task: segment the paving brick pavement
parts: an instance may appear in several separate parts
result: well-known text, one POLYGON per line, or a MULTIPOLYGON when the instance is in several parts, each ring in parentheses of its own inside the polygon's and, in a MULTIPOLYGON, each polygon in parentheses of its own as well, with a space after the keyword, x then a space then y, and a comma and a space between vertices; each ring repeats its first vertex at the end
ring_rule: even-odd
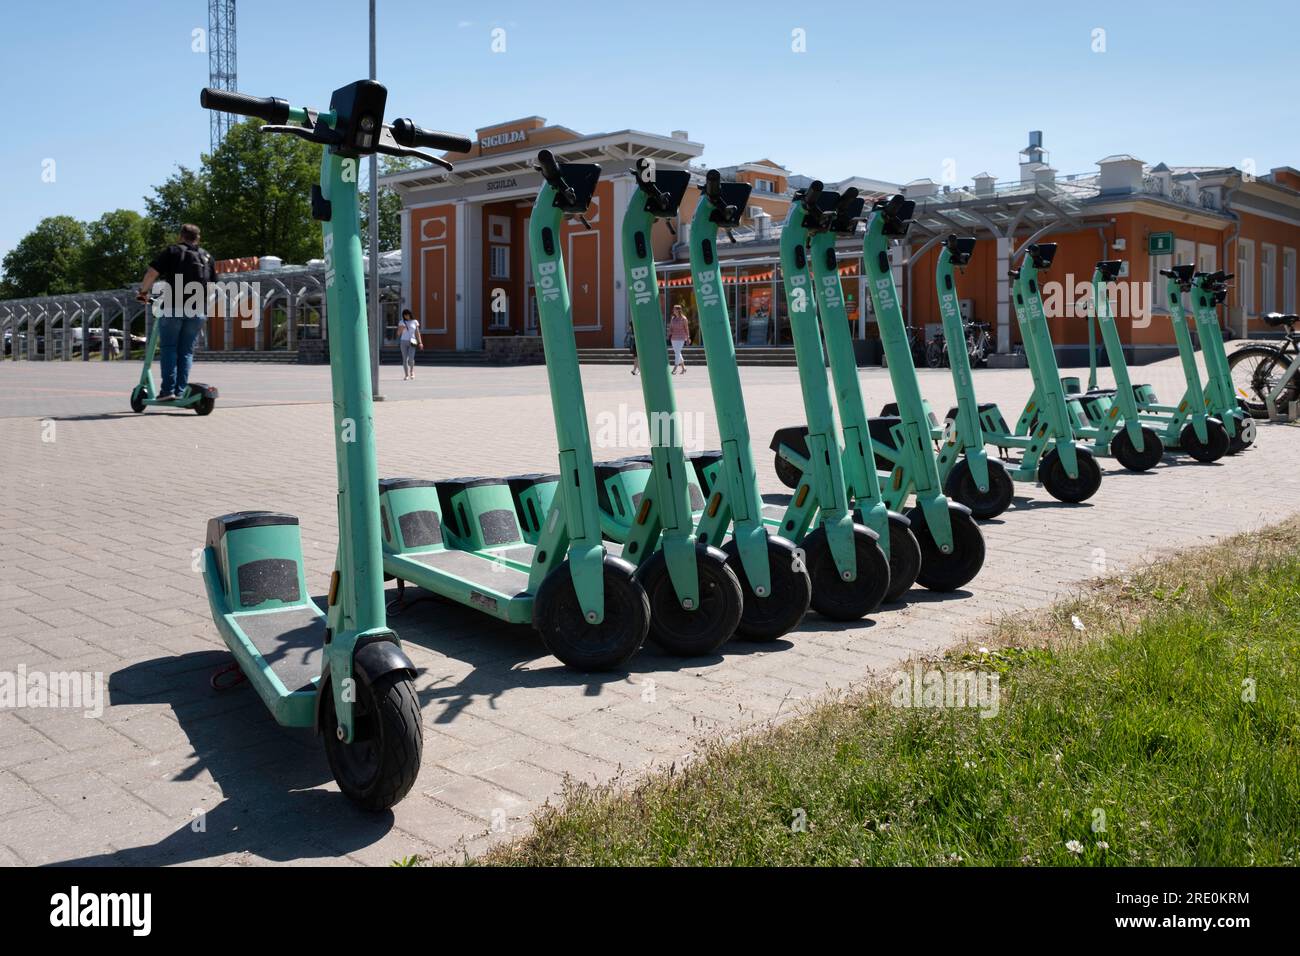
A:
MULTIPOLYGON (((717 659, 681 661, 642 651, 626 674, 576 676, 545 655, 529 628, 501 626, 466 609, 425 601, 393 621, 416 664, 425 731, 424 765, 413 793, 390 814, 363 816, 336 793, 318 740, 276 727, 250 689, 214 694, 206 679, 228 656, 210 620, 194 556, 209 516, 243 508, 285 509, 300 515, 309 587, 322 595, 335 555, 328 372, 318 367, 215 365, 200 368, 223 392, 213 416, 153 410, 137 416, 124 409, 136 366, 127 364, 2 363, 0 378, 0 671, 101 672, 107 682, 102 716, 37 707, 0 709, 0 862, 108 864, 384 863, 407 854, 459 856, 521 831, 532 811, 573 779, 595 783, 685 758, 699 738, 789 715, 820 694, 889 672, 913 655, 940 651, 998 615, 1048 604, 1099 571, 1129 568, 1171 548, 1201 543, 1284 518, 1299 484, 1300 427, 1265 426, 1254 451, 1209 467, 1170 457, 1149 475, 1129 475, 1108 461, 1102 491, 1083 507, 1060 506, 1039 488, 1021 485, 1011 512, 985 526, 989 560, 969 592, 945 597, 914 590, 913 601, 853 626, 831 625, 811 614, 798 631, 770 645, 729 645, 717 659)), ((551 469, 555 455, 543 369, 421 368, 416 383, 403 383, 384 368, 386 401, 375 409, 381 474, 438 477, 551 469)), ((620 366, 583 368, 590 419, 602 457, 634 450, 638 383, 620 366)), ((793 369, 743 368, 763 490, 780 495, 766 444, 774 428, 798 421, 799 392, 793 369)), ((701 448, 716 442, 705 368, 693 368, 676 382, 688 436, 701 448)), ((981 397, 1017 412, 1029 389, 1025 371, 985 369, 976 378, 981 397)), ((1165 362, 1141 371, 1162 396, 1180 393, 1177 366, 1165 362)), ((946 408, 953 395, 946 372, 924 370, 922 386, 935 407, 946 408)), ((873 409, 890 397, 886 372, 862 372, 873 409)))

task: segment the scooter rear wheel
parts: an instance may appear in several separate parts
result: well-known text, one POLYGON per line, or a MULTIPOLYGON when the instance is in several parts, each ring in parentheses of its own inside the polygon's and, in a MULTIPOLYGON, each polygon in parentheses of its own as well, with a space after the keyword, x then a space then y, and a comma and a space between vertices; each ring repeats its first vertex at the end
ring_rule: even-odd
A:
POLYGON ((799 624, 809 608, 812 594, 812 583, 808 572, 796 552, 796 546, 787 539, 769 534, 767 540, 770 592, 765 598, 754 593, 743 566, 735 539, 728 539, 723 546, 729 566, 737 578, 743 592, 743 609, 735 636, 750 641, 769 641, 781 637, 799 624))
POLYGON ((932 534, 922 508, 914 507, 908 514, 921 551, 921 568, 916 581, 932 591, 947 592, 958 590, 977 576, 985 560, 985 543, 979 526, 970 512, 960 505, 949 503, 949 518, 952 530, 953 544, 952 551, 946 554, 941 551, 932 534))
POLYGON ((1057 450, 1053 447, 1039 462, 1038 477, 1046 490, 1056 499, 1066 503, 1080 503, 1092 497, 1101 486, 1102 473, 1093 455, 1085 449, 1077 449, 1076 453, 1079 473, 1077 478, 1071 478, 1066 471, 1057 450))
POLYGON ((144 399, 141 389, 138 385, 131 393, 130 402, 130 406, 133 412, 138 413, 142 413, 145 408, 144 399))
POLYGON ((1002 515, 1010 505, 1014 494, 1014 483, 1003 462, 995 458, 987 458, 989 489, 982 493, 974 480, 968 461, 964 457, 954 465, 945 482, 944 490, 947 496, 969 508, 976 520, 987 520, 1002 515))
POLYGON ((778 453, 775 457, 775 471, 778 479, 782 484, 791 489, 797 488, 803 476, 803 471, 778 453))
POLYGON ((194 407, 196 414, 200 416, 205 416, 209 414, 213 411, 215 404, 215 399, 205 395, 198 401, 194 407))
POLYGON ((1253 419, 1244 413, 1234 415, 1234 421, 1235 425, 1234 434, 1230 437, 1229 454, 1237 454, 1253 445, 1257 432, 1257 428, 1253 419))
POLYGON ((552 570, 542 582, 534 601, 534 624, 549 652, 571 668, 585 672, 614 670, 624 664, 643 644, 649 631, 650 607, 645 590, 635 578, 635 568, 625 560, 606 554, 603 567, 604 601, 604 617, 600 624, 588 624, 578 599, 567 559, 552 570))
POLYGON ((1135 448, 1126 428, 1121 427, 1110 441, 1110 450, 1116 459, 1125 469, 1135 472, 1144 472, 1150 470, 1163 459, 1164 448, 1160 436, 1151 427, 1141 426, 1143 445, 1141 452, 1135 448))
POLYGON ((889 562, 875 537, 865 526, 854 525, 854 534, 856 575, 853 581, 847 581, 842 578, 833 557, 825 530, 820 527, 809 533, 801 542, 812 587, 811 607, 820 614, 833 620, 848 621, 861 619, 879 607, 889 589, 889 562))
POLYGON ((371 684, 363 679, 356 680, 356 699, 353 710, 355 726, 352 744, 338 740, 332 688, 326 686, 322 692, 322 729, 328 762, 341 791, 353 801, 367 810, 381 811, 392 807, 407 794, 415 782, 421 763, 423 737, 418 700, 412 680, 403 672, 390 672, 371 684))
POLYGON ((889 537, 887 553, 890 573, 890 582, 884 600, 887 604, 900 601, 916 581, 922 565, 922 555, 919 543, 910 525, 910 520, 902 515, 890 512, 889 517, 889 537))
POLYGON ((696 548, 696 565, 700 605, 691 611, 682 606, 669 574, 667 558, 662 549, 656 551, 637 572, 637 578, 644 588, 650 605, 650 638, 664 650, 676 656, 695 657, 713 655, 734 634, 741 618, 744 599, 740 583, 728 565, 725 552, 700 543, 696 548))
POLYGON ((1230 439, 1221 421, 1216 418, 1210 418, 1206 420, 1207 430, 1207 439, 1203 444, 1199 439, 1191 422, 1185 425, 1180 434, 1180 447, 1193 459, 1202 463, 1214 463, 1227 454, 1230 446, 1230 439))

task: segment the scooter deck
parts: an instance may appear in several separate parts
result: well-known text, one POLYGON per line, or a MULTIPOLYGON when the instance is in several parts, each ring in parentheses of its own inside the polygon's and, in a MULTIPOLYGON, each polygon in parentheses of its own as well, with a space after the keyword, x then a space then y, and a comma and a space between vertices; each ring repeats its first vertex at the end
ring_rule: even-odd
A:
POLYGON ((314 604, 305 606, 236 613, 222 613, 215 616, 219 631, 241 668, 277 722, 283 726, 310 727, 315 723, 316 686, 321 672, 327 618, 314 604))
POLYGON ((530 623, 532 619, 533 594, 528 591, 528 574, 507 564, 472 552, 453 549, 384 555, 384 569, 386 573, 435 594, 446 597, 512 623, 530 623))

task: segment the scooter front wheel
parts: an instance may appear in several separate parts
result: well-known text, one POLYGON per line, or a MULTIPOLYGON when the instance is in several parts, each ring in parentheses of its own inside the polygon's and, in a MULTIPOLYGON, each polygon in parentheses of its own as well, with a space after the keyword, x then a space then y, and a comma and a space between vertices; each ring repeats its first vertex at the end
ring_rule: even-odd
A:
POLYGON ((574 587, 570 566, 567 560, 552 570, 542 582, 534 601, 534 624, 548 651, 569 667, 582 672, 608 671, 620 667, 642 646, 649 632, 650 614, 649 600, 643 587, 636 579, 634 566, 622 559, 606 554, 603 563, 604 615, 601 623, 593 624, 587 621, 574 587))
POLYGON ((947 592, 958 590, 977 576, 985 560, 985 544, 980 527, 966 508, 949 502, 948 516, 952 532, 952 550, 947 553, 941 551, 933 536, 922 507, 915 507, 908 514, 921 551, 921 569, 916 581, 929 590, 947 592))
POLYGON ((423 739, 418 700, 412 680, 403 672, 391 672, 370 683, 362 679, 356 680, 356 698, 353 709, 355 727, 352 744, 338 740, 332 688, 326 686, 322 691, 322 729, 328 762, 341 791, 354 802, 367 810, 382 811, 398 803, 411 790, 420 769, 423 739))
POLYGON ((728 564, 726 554, 720 550, 701 544, 696 546, 696 564, 699 606, 692 609, 684 608, 670 577, 666 555, 662 549, 655 552, 637 572, 637 578, 645 590, 650 606, 650 638, 669 654, 685 657, 712 656, 734 634, 741 618, 744 599, 740 583, 728 564))
POLYGON ((196 414, 200 416, 205 416, 209 414, 213 411, 215 404, 215 399, 205 395, 198 401, 194 407, 196 414))
POLYGON ((1216 418, 1210 418, 1206 420, 1207 432, 1206 442, 1201 442, 1191 422, 1185 425, 1180 434, 1180 447, 1193 459, 1202 463, 1213 463, 1225 456, 1229 451, 1230 439, 1221 421, 1216 418))
POLYGON ((900 601, 916 581, 921 568, 923 559, 919 543, 910 525, 910 520, 903 515, 891 512, 888 519, 888 558, 890 574, 889 586, 884 599, 887 604, 900 601))
POLYGON ((1002 461, 991 457, 986 459, 988 471, 989 486, 987 491, 981 492, 974 480, 968 460, 964 457, 955 464, 944 485, 945 494, 969 508, 976 520, 988 520, 1003 514, 1011 504, 1014 494, 1014 482, 1002 461))
POLYGON ((801 543, 812 586, 811 607, 820 614, 833 620, 850 621, 864 617, 879 607, 889 589, 889 563, 875 536, 864 526, 854 525, 855 564, 856 574, 852 581, 843 578, 835 562, 825 530, 821 526, 808 534, 801 543))
POLYGON ((1078 478, 1071 478, 1067 473, 1057 450, 1053 447, 1039 462, 1038 477, 1046 490, 1056 499, 1066 503, 1080 503, 1092 497, 1100 488, 1102 473, 1093 455, 1085 449, 1076 449, 1076 459, 1078 466, 1078 478))
POLYGON ((1151 427, 1141 426, 1143 446, 1140 451, 1135 448, 1126 428, 1121 427, 1110 441, 1110 450, 1120 464, 1126 469, 1133 472, 1144 472, 1150 470, 1163 459, 1164 448, 1160 436, 1151 427))
POLYGON ((766 597, 755 594, 744 569, 735 539, 729 539, 723 546, 729 566, 737 578, 743 592, 743 609, 736 633, 739 638, 751 641, 770 641, 780 637, 798 625, 809 608, 812 594, 812 582, 801 555, 794 544, 787 539, 769 534, 767 540, 770 592, 766 597))

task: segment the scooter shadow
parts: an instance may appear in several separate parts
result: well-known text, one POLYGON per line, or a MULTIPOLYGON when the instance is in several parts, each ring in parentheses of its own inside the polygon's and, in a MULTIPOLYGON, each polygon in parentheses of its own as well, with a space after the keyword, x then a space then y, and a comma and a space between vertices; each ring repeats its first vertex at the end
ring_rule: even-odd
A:
POLYGON ((1043 499, 1017 495, 1013 497, 1013 508, 1007 512, 1040 510, 1041 509, 1071 509, 1090 508, 1094 507, 1092 500, 1074 503, 1060 501, 1053 498, 1043 499))
POLYGON ((434 596, 408 585, 409 604, 403 611, 389 616, 389 623, 404 643, 471 666, 463 676, 423 687, 417 692, 421 704, 442 708, 432 717, 432 725, 448 724, 475 701, 485 699, 492 710, 505 692, 526 688, 579 688, 586 697, 599 697, 607 686, 640 682, 640 678, 692 670, 715 665, 729 657, 778 652, 794 647, 790 640, 780 639, 768 642, 730 641, 717 653, 687 658, 665 654, 649 639, 623 669, 607 672, 578 672, 552 659, 531 626, 500 623, 453 601, 434 596))
POLYGON ((209 773, 226 798, 198 818, 181 821, 176 830, 154 843, 99 855, 61 861, 54 866, 153 866, 201 861, 236 853, 249 853, 274 862, 333 858, 373 844, 389 831, 395 821, 392 812, 372 813, 357 808, 341 794, 319 789, 333 779, 318 738, 309 731, 284 729, 274 722, 249 684, 219 692, 210 689, 210 673, 231 661, 229 653, 214 650, 140 662, 113 673, 109 679, 110 707, 168 704, 192 747, 191 762, 171 779, 181 783, 209 773))

